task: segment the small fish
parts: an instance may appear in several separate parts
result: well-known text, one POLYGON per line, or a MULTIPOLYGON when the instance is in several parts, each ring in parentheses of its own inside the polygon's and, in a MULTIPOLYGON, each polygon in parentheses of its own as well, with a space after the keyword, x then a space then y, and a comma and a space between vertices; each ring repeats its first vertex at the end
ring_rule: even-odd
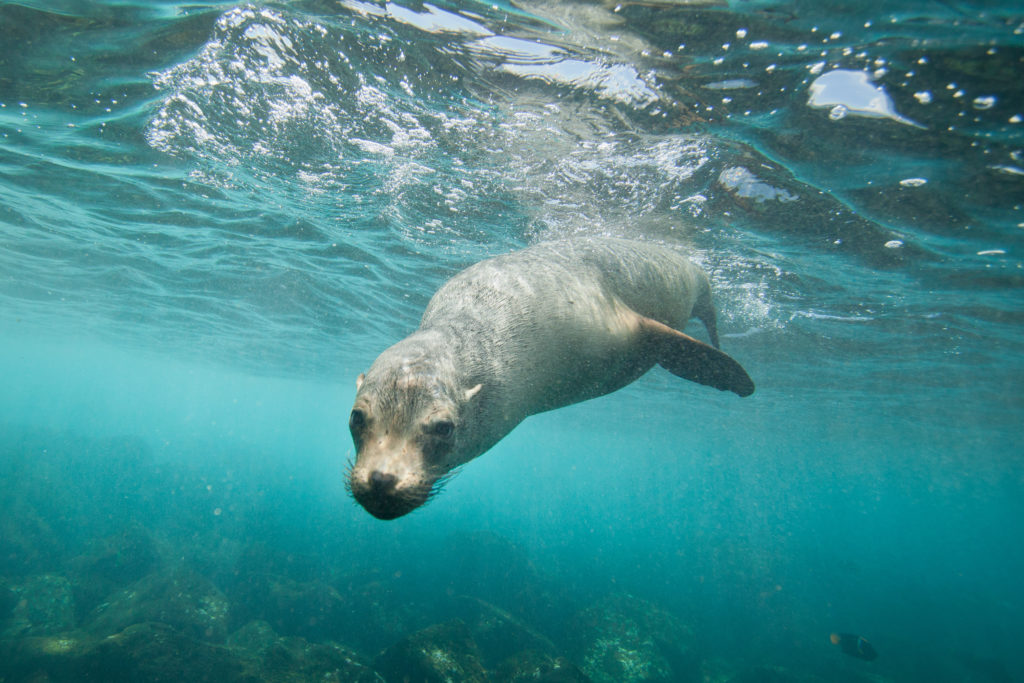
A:
POLYGON ((855 634, 845 633, 832 633, 830 636, 831 643, 839 646, 843 653, 867 661, 871 661, 877 658, 878 655, 871 643, 861 636, 855 634))

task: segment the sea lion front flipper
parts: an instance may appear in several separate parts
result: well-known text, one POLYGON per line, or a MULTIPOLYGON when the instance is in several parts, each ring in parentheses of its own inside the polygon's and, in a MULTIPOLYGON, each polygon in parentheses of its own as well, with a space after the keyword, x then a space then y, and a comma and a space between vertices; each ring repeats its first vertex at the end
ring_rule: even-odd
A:
POLYGON ((641 316, 640 325, 651 346, 656 362, 672 373, 680 377, 721 390, 728 390, 744 397, 754 393, 754 383, 739 363, 728 355, 714 347, 650 318, 641 316))

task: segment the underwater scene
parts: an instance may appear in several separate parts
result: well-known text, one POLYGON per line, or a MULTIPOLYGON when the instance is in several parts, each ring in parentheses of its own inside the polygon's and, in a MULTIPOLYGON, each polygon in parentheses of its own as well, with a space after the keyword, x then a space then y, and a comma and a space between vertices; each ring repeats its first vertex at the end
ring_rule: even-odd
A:
POLYGON ((195 681, 846 683, 1024 682, 1024 6, 1007 0, 434 0, 315 0, 236 2, 148 0, 22 0, 0 3, 0 683, 195 681))

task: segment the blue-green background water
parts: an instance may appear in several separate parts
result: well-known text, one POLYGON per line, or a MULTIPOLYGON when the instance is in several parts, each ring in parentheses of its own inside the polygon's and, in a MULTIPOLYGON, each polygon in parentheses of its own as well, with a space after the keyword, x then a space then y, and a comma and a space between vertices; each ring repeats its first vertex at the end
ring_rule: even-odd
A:
MULTIPOLYGON (((1021 456, 1024 298, 1024 13, 1011 2, 473 3, 309 2, 290 3, 26 2, 0 4, 0 316, 1 586, 19 599, 0 599, 5 642, 71 633, 82 641, 102 635, 96 611, 129 583, 90 584, 81 567, 108 538, 141 527, 156 549, 149 574, 184 565, 228 597, 228 631, 264 614, 260 590, 242 591, 250 572, 330 586, 347 607, 344 629, 281 633, 351 646, 368 659, 404 636, 450 617, 449 597, 471 594, 509 611, 559 643, 576 612, 610 594, 629 594, 676 616, 696 632, 704 675, 716 681, 753 666, 775 666, 782 680, 1019 680, 1023 677, 1024 467, 1021 456), (407 518, 381 523, 347 499, 341 478, 352 448, 346 424, 358 374, 386 347, 414 329, 427 299, 448 276, 478 260, 550 237, 615 235, 686 244, 713 279, 724 349, 744 365, 759 387, 747 400, 683 382, 659 369, 617 394, 530 419, 458 476, 439 499, 407 518), (58 624, 24 616, 34 603, 24 587, 38 576, 57 576, 73 587, 74 614, 58 624), (847 658, 828 642, 832 631, 861 632, 880 650, 874 663, 847 658)), ((7 681, 30 675, 10 664, 7 681)))

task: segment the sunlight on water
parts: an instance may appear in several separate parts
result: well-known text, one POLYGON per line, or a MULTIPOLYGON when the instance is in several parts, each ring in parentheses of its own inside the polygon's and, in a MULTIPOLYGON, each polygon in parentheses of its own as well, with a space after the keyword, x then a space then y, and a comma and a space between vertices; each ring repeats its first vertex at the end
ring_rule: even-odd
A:
POLYGON ((883 88, 872 85, 870 75, 864 72, 837 69, 817 77, 810 85, 810 98, 807 105, 817 108, 831 108, 829 115, 831 120, 838 120, 849 114, 877 118, 885 118, 909 125, 920 126, 897 112, 891 98, 883 88))

